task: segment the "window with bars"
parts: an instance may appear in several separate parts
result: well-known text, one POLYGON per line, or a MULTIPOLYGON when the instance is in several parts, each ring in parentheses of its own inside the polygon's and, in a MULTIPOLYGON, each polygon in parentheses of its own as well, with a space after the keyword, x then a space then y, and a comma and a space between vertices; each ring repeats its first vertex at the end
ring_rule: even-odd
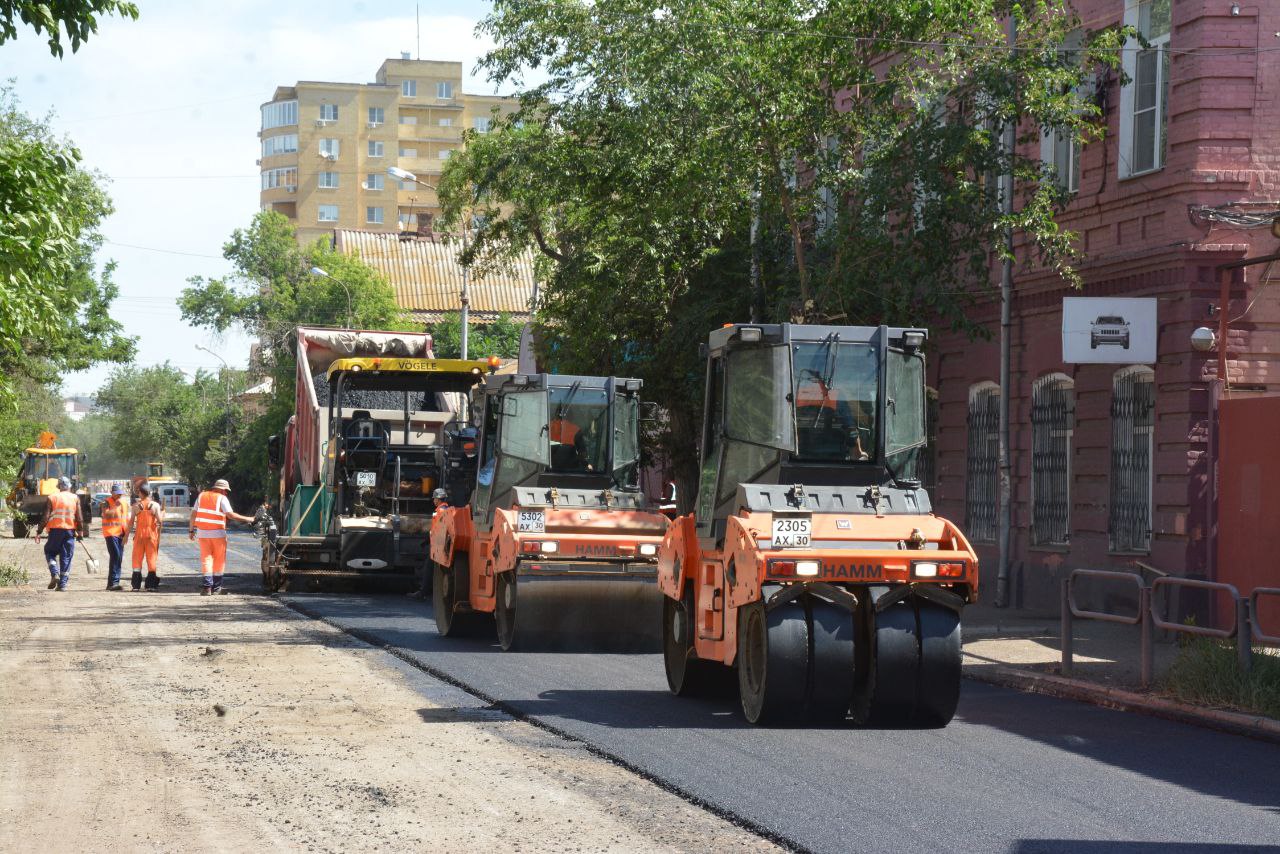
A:
POLYGON ((1118 371, 1114 377, 1111 408, 1112 438, 1109 520, 1109 539, 1112 552, 1150 552, 1151 534, 1155 396, 1154 373, 1149 367, 1135 366, 1118 371))
POLYGON ((996 383, 984 382, 971 387, 969 396, 966 495, 966 534, 972 542, 995 542, 997 534, 997 500, 998 438, 1000 391, 996 383))
POLYGON ((1070 515, 1071 449, 1074 426, 1074 389, 1072 380, 1064 374, 1051 374, 1037 379, 1032 390, 1032 519, 1031 540, 1033 545, 1063 545, 1069 543, 1070 515))

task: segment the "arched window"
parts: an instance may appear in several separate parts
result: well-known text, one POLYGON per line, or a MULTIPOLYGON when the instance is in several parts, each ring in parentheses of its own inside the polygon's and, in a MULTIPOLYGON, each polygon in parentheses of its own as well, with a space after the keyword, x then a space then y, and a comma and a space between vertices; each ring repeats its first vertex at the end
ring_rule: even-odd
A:
POLYGON ((998 437, 1000 390, 995 383, 987 381, 973 385, 969 392, 966 497, 966 534, 973 542, 994 542, 997 535, 997 499, 998 437))
POLYGON ((1151 537, 1155 391, 1153 370, 1144 366, 1130 366, 1114 374, 1111 410, 1112 434, 1109 521, 1110 549, 1117 552, 1150 552, 1151 537))
POLYGON ((1034 382, 1032 390, 1032 521, 1031 540, 1033 545, 1061 545, 1069 542, 1070 522, 1071 445, 1074 426, 1074 388, 1072 379, 1060 372, 1041 377, 1034 382))

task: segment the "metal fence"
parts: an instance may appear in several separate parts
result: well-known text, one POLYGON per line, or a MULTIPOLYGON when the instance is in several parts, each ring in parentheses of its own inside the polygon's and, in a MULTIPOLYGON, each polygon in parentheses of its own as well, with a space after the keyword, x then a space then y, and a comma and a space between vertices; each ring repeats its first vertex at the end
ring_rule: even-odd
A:
POLYGON ((1149 687, 1153 680, 1154 657, 1153 648, 1154 629, 1220 639, 1236 638, 1238 662, 1242 671, 1250 671, 1252 660, 1252 642, 1280 643, 1280 638, 1263 634, 1250 616, 1257 613, 1257 602, 1261 595, 1280 595, 1280 588, 1258 588, 1248 597, 1242 597, 1232 584, 1171 576, 1159 576, 1148 586, 1139 575, 1126 572, 1085 569, 1077 569, 1070 572, 1062 581, 1061 634, 1062 675, 1068 675, 1073 671, 1074 619, 1088 619, 1140 626, 1140 679, 1142 687, 1149 687), (1159 593, 1164 589, 1174 592, 1184 589, 1198 589, 1228 595, 1234 604, 1235 622, 1229 629, 1190 625, 1171 621, 1159 610, 1159 593), (1076 581, 1084 577, 1111 583, 1118 583, 1137 591, 1138 610, 1133 615, 1083 609, 1076 602, 1076 581))

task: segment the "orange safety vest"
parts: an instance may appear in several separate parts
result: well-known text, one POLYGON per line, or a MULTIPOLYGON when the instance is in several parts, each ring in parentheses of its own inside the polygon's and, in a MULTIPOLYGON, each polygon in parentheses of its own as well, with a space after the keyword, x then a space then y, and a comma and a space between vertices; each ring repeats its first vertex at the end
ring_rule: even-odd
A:
POLYGON ((200 530, 224 530, 226 526, 226 515, 219 508, 223 496, 219 493, 212 491, 204 491, 199 496, 193 512, 194 527, 200 530))
POLYGON ((128 528, 128 507, 122 501, 109 499, 101 507, 102 533, 104 537, 121 537, 128 528))
POLYGON ((57 529, 74 530, 76 526, 75 516, 77 507, 79 503, 75 495, 67 492, 58 492, 49 495, 50 509, 49 520, 46 526, 49 529, 57 529))
POLYGON ((138 502, 136 511, 134 515, 134 521, 135 539, 143 541, 152 541, 158 539, 160 524, 159 506, 150 499, 138 502))
POLYGON ((562 444, 571 444, 575 442, 580 430, 577 425, 570 421, 558 418, 551 421, 549 425, 548 432, 550 440, 562 444))

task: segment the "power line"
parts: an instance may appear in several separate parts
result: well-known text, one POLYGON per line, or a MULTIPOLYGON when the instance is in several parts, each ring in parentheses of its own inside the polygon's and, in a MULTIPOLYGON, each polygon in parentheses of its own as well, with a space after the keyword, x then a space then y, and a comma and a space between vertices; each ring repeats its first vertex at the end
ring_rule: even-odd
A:
POLYGON ((104 243, 109 245, 146 251, 190 257, 194 257, 221 260, 225 260, 221 255, 212 255, 175 250, 124 243, 104 239, 104 243))

